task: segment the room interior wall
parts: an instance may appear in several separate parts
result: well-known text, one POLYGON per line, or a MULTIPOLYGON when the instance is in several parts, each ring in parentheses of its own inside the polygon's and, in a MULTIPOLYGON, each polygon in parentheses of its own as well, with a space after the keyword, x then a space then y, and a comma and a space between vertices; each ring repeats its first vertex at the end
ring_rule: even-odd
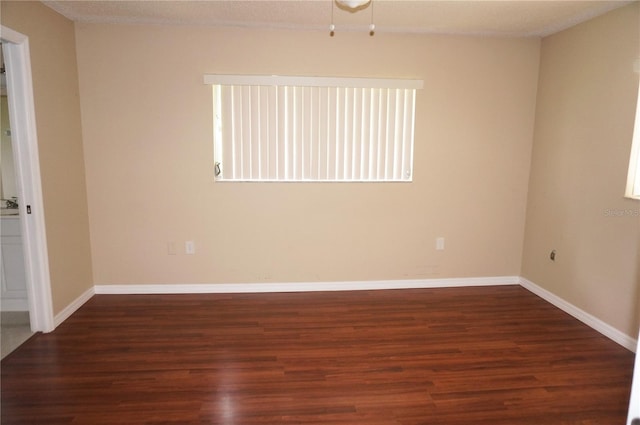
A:
POLYGON ((58 313, 93 286, 90 250, 90 240, 80 113, 78 78, 76 57, 74 23, 39 2, 22 2, 2 1, 0 18, 3 25, 29 37, 39 154, 53 307, 54 314, 58 313))
POLYGON ((335 34, 333 38, 324 32, 167 26, 145 26, 78 23, 76 34, 93 263, 94 284, 269 283, 386 280, 519 275, 520 271, 539 56, 539 40, 388 34, 380 32, 371 38, 366 31, 335 34), (244 74, 413 78, 424 79, 424 89, 417 94, 413 183, 223 183, 213 181, 212 90, 203 84, 203 74, 244 74), (195 241, 195 255, 184 255, 184 241, 195 241), (436 251, 435 239, 445 237, 445 251, 436 251), (176 255, 168 254, 170 242, 176 242, 176 255))
POLYGON ((534 139, 522 268, 522 276, 634 338, 637 334, 640 308, 640 275, 638 257, 640 226, 640 202, 623 198, 633 130, 639 77, 633 66, 640 59, 640 3, 630 5, 543 39, 542 43, 534 139), (551 250, 556 250, 556 261, 549 260, 551 250))

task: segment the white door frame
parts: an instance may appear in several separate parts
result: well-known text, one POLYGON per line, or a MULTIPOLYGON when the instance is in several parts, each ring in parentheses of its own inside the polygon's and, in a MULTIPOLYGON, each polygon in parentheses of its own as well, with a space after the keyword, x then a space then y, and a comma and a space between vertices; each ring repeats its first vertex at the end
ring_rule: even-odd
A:
POLYGON ((633 382, 631 385, 631 396, 629 402, 629 415, 627 418, 627 425, 632 425, 633 421, 640 419, 640 332, 638 332, 638 347, 636 350, 636 356, 635 365, 633 369, 633 382))
POLYGON ((627 422, 627 425, 631 425, 634 420, 640 419, 640 333, 639 331, 638 342, 638 347, 636 351, 635 364, 634 368, 632 386, 629 407, 627 422))
POLYGON ((52 303, 51 287, 44 217, 39 158, 33 91, 29 43, 28 37, 0 24, 0 37, 3 43, 3 52, 5 60, 10 121, 12 130, 13 150, 18 198, 25 264, 25 271, 31 327, 33 332, 50 332, 55 328, 52 303))

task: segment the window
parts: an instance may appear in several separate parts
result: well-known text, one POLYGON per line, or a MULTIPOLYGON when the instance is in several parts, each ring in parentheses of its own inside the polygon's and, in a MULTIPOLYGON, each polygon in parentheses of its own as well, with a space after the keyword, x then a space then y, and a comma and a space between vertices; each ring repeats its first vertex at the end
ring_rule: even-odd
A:
POLYGON ((411 181, 413 173, 413 150, 416 89, 422 88, 422 81, 406 80, 305 77, 205 75, 205 84, 213 85, 214 113, 214 159, 216 166, 216 179, 223 181, 328 181, 351 182, 388 181, 411 181))
POLYGON ((633 139, 631 153, 625 196, 631 198, 640 200, 640 88, 639 86, 638 101, 638 105, 636 109, 636 114, 633 139))

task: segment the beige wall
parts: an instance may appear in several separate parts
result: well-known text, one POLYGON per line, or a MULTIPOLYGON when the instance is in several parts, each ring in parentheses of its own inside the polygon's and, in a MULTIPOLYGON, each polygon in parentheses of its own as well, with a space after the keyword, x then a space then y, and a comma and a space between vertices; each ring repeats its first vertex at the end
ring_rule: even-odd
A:
POLYGON ((80 113, 74 27, 73 23, 39 2, 12 2, 2 1, 1 20, 2 24, 29 37, 42 185, 54 313, 59 312, 92 286, 92 277, 86 191, 80 121, 80 113))
POLYGON ((636 3, 545 39, 542 43, 539 86, 522 271, 523 276, 635 338, 637 333, 640 290, 638 256, 640 202, 623 199, 632 136, 639 75, 633 69, 634 61, 640 57, 639 4, 636 3), (551 249, 557 249, 556 262, 548 260, 551 249))
POLYGON ((335 281, 519 275, 520 270, 539 55, 539 40, 381 34, 339 33, 333 39, 326 33, 178 27, 76 24, 76 33, 95 284, 128 284, 335 281), (414 182, 409 184, 288 184, 214 183, 212 160, 212 93, 202 82, 205 73, 402 77, 425 79, 417 103, 414 182), (185 240, 195 240, 196 255, 184 255, 185 240), (435 237, 446 237, 446 251, 435 251, 435 237), (167 242, 176 241, 179 255, 167 255, 167 242))

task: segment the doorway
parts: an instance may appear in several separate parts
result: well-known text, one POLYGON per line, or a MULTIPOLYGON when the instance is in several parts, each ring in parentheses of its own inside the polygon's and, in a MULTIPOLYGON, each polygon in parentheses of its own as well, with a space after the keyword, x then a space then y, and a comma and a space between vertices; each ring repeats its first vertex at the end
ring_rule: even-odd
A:
POLYGON ((3 358, 27 340, 32 334, 29 317, 28 295, 26 285, 23 246, 20 228, 19 204, 15 174, 6 81, 6 69, 2 52, 2 43, 0 43, 0 240, 1 244, 0 253, 0 339, 2 343, 0 349, 0 357, 3 358))
POLYGON ((0 26, 0 35, 6 72, 7 94, 17 196, 18 200, 19 228, 22 240, 22 250, 24 262, 24 272, 30 327, 32 332, 50 332, 55 328, 54 324, 44 218, 37 138, 30 57, 28 37, 4 26, 0 26))

